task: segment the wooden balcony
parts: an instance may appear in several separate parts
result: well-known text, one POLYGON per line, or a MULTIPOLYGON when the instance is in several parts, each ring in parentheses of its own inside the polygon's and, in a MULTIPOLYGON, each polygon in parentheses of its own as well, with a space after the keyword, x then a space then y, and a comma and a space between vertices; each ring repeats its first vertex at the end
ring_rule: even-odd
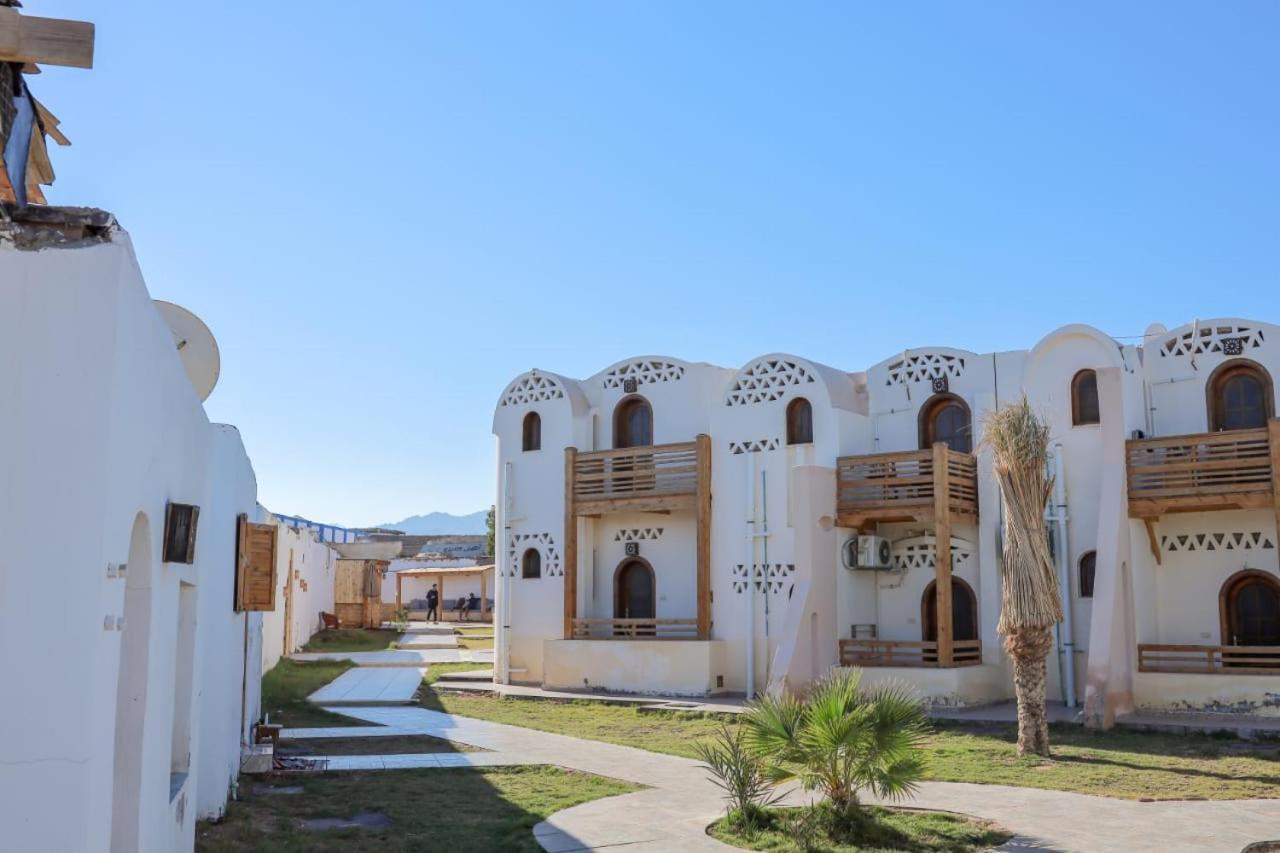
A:
POLYGON ((623 511, 668 511, 695 508, 700 476, 709 476, 709 455, 705 466, 700 464, 699 442, 691 442, 599 451, 574 453, 571 471, 567 470, 567 491, 571 491, 576 515, 590 516, 623 511))
POLYGON ((691 640, 698 639, 697 619, 632 619, 574 618, 572 639, 585 640, 691 640))
MULTIPOLYGON (((578 536, 580 519, 620 512, 652 512, 667 513, 678 510, 692 510, 696 519, 695 572, 697 610, 693 638, 707 640, 710 634, 711 470, 711 443, 708 435, 699 434, 693 442, 585 452, 570 447, 565 450, 564 619, 564 639, 578 638, 579 624, 596 620, 578 620, 578 536)), ((664 627, 649 619, 657 637, 674 631, 677 623, 667 619, 664 627)), ((626 631, 626 620, 605 620, 626 631)))
MULTIPOLYGON (((939 668, 943 666, 939 661, 938 643, 933 641, 891 641, 875 639, 841 639, 839 643, 840 666, 859 667, 908 667, 939 668)), ((981 664, 981 649, 980 640, 953 640, 953 658, 950 665, 954 667, 973 666, 981 664)))
POLYGON ((1280 646, 1214 646, 1192 645, 1138 644, 1139 671, 1157 673, 1193 673, 1247 675, 1280 675, 1280 646))
POLYGON ((837 459, 837 513, 840 526, 858 528, 874 522, 916 521, 925 522, 934 521, 943 507, 950 516, 976 520, 978 509, 976 459, 972 454, 951 451, 945 445, 937 444, 933 449, 843 457, 837 459))
POLYGON ((1129 517, 1142 519, 1145 523, 1152 552, 1159 564, 1160 554, 1155 525, 1160 516, 1173 513, 1244 509, 1271 509, 1280 523, 1280 426, 1280 420, 1272 420, 1266 428, 1129 440, 1126 446, 1129 517))

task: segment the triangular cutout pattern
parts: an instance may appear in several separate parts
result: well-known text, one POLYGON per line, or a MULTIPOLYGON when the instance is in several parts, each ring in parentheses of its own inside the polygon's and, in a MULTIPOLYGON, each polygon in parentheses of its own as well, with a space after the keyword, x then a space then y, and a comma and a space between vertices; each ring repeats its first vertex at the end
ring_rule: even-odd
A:
POLYGON ((771 438, 759 440, 738 442, 729 442, 729 449, 732 455, 741 455, 745 453, 752 453, 776 450, 781 444, 780 440, 776 438, 771 438))
MULTIPOLYGON (((752 564, 750 574, 750 580, 756 591, 763 591, 767 583, 769 594, 779 594, 789 579, 795 574, 795 564, 785 563, 774 563, 765 565, 757 564, 752 564)), ((735 593, 743 593, 746 589, 748 581, 748 574, 747 567, 743 564, 735 564, 732 568, 732 585, 735 593)))
POLYGON ((531 546, 539 551, 545 576, 558 577, 564 575, 559 553, 552 536, 548 533, 532 533, 530 534, 510 534, 508 544, 509 562, 508 577, 517 577, 517 557, 531 546))
POLYGON ((1239 324, 1218 324, 1198 327, 1169 337, 1156 348, 1162 358, 1194 355, 1212 353, 1224 354, 1224 341, 1230 339, 1239 343, 1227 344, 1227 350, 1236 349, 1240 351, 1257 348, 1263 345, 1266 339, 1262 330, 1239 324))
POLYGON ((788 388, 813 383, 817 381, 811 372, 801 365, 788 359, 767 358, 758 360, 739 373, 727 395, 726 405, 730 407, 774 401, 782 398, 788 388))
POLYGON ((925 352, 912 354, 896 362, 889 365, 886 386, 903 385, 945 377, 950 378, 958 378, 965 369, 965 359, 960 356, 937 352, 925 352))
POLYGON ((1209 532, 1190 534, 1164 535, 1160 537, 1162 551, 1169 553, 1185 553, 1248 550, 1264 550, 1275 549, 1275 537, 1268 533, 1261 531, 1244 532, 1231 531, 1229 532, 1209 532))
POLYGON ((522 377, 510 386, 501 403, 502 406, 519 405, 556 399, 563 399, 565 395, 564 390, 560 383, 553 378, 539 374, 531 373, 522 377))
POLYGON ((661 538, 665 528, 637 528, 620 530, 616 533, 613 541, 618 542, 625 542, 651 540, 657 540, 661 538))
POLYGON ((603 388, 622 388, 626 379, 635 379, 638 385, 681 380, 685 373, 685 367, 670 361, 647 359, 639 359, 617 366, 606 373, 603 382, 603 388))

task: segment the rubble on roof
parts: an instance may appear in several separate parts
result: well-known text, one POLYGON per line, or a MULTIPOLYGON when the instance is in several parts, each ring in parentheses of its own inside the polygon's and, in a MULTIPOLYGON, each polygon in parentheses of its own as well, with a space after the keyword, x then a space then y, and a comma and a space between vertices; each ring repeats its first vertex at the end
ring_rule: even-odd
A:
POLYGON ((17 249, 36 250, 47 248, 74 248, 112 241, 113 235, 121 229, 112 213, 100 209, 84 207, 37 206, 18 207, 13 203, 0 201, 0 246, 11 244, 17 249))

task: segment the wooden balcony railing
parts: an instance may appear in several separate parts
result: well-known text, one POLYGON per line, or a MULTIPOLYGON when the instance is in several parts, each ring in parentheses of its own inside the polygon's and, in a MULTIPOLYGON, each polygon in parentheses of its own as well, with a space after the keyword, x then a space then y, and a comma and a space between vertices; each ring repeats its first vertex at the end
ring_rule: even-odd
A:
POLYGON ((842 526, 859 528, 867 522, 926 520, 934 517, 939 507, 938 497, 945 495, 945 504, 951 515, 976 517, 978 507, 976 461, 973 454, 954 452, 941 445, 925 450, 842 457, 837 460, 837 512, 842 526))
POLYGON ((1157 673, 1198 673, 1244 675, 1280 675, 1280 646, 1214 646, 1192 645, 1138 644, 1139 671, 1157 673))
MULTIPOLYGON (((839 643, 840 666, 875 667, 939 667, 937 641, 893 641, 874 639, 841 639, 839 643)), ((981 649, 980 640, 954 640, 952 667, 980 665, 981 661, 981 649)))
POLYGON ((697 619, 653 619, 631 618, 618 619, 596 618, 574 618, 573 623, 573 639, 596 640, 690 640, 699 638, 697 619))
MULTIPOLYGON (((564 574, 563 638, 578 639, 580 629, 596 637, 591 626, 600 620, 578 620, 579 519, 620 512, 646 512, 665 513, 677 510, 693 510, 696 534, 694 556, 697 614, 692 630, 695 637, 706 640, 710 635, 711 568, 711 444, 709 435, 699 434, 693 442, 585 452, 570 447, 565 449, 564 533, 563 546, 564 574)), ((603 620, 610 623, 609 637, 642 638, 641 631, 650 631, 650 638, 667 639, 685 620, 648 620, 648 627, 626 624, 633 620, 603 620)))
POLYGON ((1268 428, 1131 440, 1126 445, 1129 515, 1135 518, 1155 518, 1166 513, 1220 509, 1269 508, 1274 506, 1275 485, 1280 421, 1276 421, 1268 428))
POLYGON ((618 510, 635 509, 667 510, 694 508, 699 476, 698 442, 688 442, 611 450, 576 453, 573 463, 571 488, 578 515, 594 515, 618 510))

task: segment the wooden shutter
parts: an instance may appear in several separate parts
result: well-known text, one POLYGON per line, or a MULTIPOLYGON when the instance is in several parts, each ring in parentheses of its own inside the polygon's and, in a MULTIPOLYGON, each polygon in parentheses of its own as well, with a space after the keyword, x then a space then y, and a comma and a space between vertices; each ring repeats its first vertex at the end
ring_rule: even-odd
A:
POLYGON ((238 517, 235 611, 270 611, 275 610, 277 529, 275 525, 250 523, 243 514, 238 517))

